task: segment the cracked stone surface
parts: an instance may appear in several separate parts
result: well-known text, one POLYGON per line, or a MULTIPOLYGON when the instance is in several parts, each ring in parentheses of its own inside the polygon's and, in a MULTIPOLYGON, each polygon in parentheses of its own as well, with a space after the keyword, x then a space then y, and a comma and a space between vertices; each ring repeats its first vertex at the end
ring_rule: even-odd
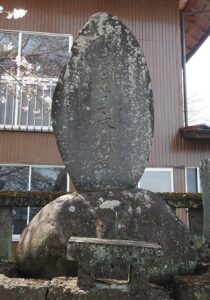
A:
POLYGON ((61 155, 73 182, 79 192, 107 189, 122 189, 135 187, 144 171, 148 159, 153 133, 153 103, 150 76, 144 56, 135 37, 121 21, 116 17, 106 13, 97 13, 91 17, 89 21, 81 30, 76 38, 66 65, 61 75, 53 96, 52 115, 54 130, 61 155))
POLYGON ((83 193, 74 193, 60 197, 43 208, 32 220, 23 233, 17 249, 17 261, 19 269, 24 275, 40 278, 51 278, 57 276, 75 276, 77 273, 77 264, 66 259, 68 241, 71 236, 84 237, 92 237, 122 240, 144 241, 150 243, 156 243, 162 247, 163 251, 163 255, 154 271, 151 275, 151 280, 155 283, 169 279, 173 275, 189 274, 193 271, 196 265, 197 257, 197 253, 188 230, 186 226, 180 222, 161 198, 149 191, 138 189, 132 189, 121 191, 107 191, 83 193))

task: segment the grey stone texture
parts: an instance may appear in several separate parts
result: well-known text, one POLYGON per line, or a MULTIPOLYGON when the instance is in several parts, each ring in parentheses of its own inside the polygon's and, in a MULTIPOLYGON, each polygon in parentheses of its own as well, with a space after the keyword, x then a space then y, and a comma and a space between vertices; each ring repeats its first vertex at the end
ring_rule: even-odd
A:
POLYGON ((118 289, 112 289, 111 286, 106 288, 100 289, 96 288, 88 289, 81 289, 76 286, 76 280, 68 279, 66 281, 57 279, 53 280, 49 290, 49 292, 47 300, 70 300, 68 299, 77 300, 120 300, 118 299, 125 300, 168 300, 170 299, 168 291, 161 287, 156 285, 149 284, 147 289, 142 288, 137 292, 132 293, 128 292, 118 289))
POLYGON ((12 208, 10 207, 0 207, 0 259, 10 260, 12 255, 11 254, 12 234, 12 208))
POLYGON ((81 30, 76 38, 66 65, 60 77, 53 96, 52 112, 53 126, 61 156, 75 186, 79 192, 107 189, 118 189, 135 188, 145 168, 148 159, 153 133, 153 101, 150 77, 144 56, 135 37, 118 18, 106 13, 97 13, 91 17, 88 23, 81 30))
POLYGON ((3 300, 46 300, 47 298, 48 284, 50 284, 46 281, 37 280, 33 279, 13 278, 9 278, 1 274, 0 275, 0 299, 3 300))
POLYGON ((206 159, 201 161, 200 170, 200 174, 202 190, 203 206, 204 211, 203 226, 203 236, 204 240, 210 241, 210 159, 206 159))
POLYGON ((113 290, 110 286, 105 289, 82 289, 77 287, 76 279, 63 277, 55 278, 51 281, 36 280, 32 279, 14 278, 9 278, 3 275, 0 275, 0 299, 3 300, 103 300, 132 300, 169 300, 170 298, 167 290, 160 286, 154 285, 149 285, 147 290, 142 289, 137 293, 131 293, 120 290, 113 290))
POLYGON ((74 193, 60 197, 43 208, 33 219, 23 233, 17 249, 17 261, 19 269, 24 275, 40 278, 51 278, 57 276, 75 276, 77 272, 77 264, 66 259, 68 241, 71 236, 82 237, 91 237, 122 240, 144 241, 150 243, 157 243, 163 248, 163 256, 152 277, 152 282, 159 282, 167 279, 174 275, 188 274, 194 270, 197 258, 197 252, 192 241, 188 230, 175 216, 170 209, 161 198, 151 192, 138 189, 132 189, 121 191, 107 191, 83 193, 83 194, 74 193))

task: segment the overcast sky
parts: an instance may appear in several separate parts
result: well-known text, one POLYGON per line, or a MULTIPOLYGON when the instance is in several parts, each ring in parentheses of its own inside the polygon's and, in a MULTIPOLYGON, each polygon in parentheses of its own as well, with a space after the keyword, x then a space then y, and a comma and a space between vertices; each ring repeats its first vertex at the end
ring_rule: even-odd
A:
POLYGON ((194 55, 187 64, 187 87, 188 101, 189 121, 189 125, 198 124, 204 123, 210 126, 210 36, 200 48, 194 55))

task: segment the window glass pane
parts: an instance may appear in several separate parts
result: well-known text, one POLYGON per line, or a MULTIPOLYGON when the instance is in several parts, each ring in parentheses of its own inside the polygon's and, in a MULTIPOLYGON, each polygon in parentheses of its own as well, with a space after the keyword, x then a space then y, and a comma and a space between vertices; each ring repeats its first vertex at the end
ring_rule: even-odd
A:
POLYGON ((35 119, 35 125, 38 126, 50 126, 51 124, 51 118, 50 114, 52 99, 53 92, 55 87, 51 85, 46 83, 44 86, 37 86, 37 98, 35 102, 35 109, 33 112, 33 116, 35 119))
POLYGON ((61 36, 40 35, 36 34, 23 34, 22 39, 22 56, 25 56, 28 62, 33 64, 35 67, 37 76, 42 77, 48 77, 50 78, 59 76, 62 69, 66 61, 68 55, 69 41, 69 37, 61 36))
POLYGON ((186 67, 187 77, 187 90, 188 112, 188 121, 189 125, 205 124, 210 126, 210 100, 209 102, 210 88, 209 80, 210 74, 210 38, 209 36, 201 46, 190 59, 187 63, 186 67))
POLYGON ((51 126, 51 113, 52 97, 55 89, 55 85, 46 85, 46 87, 45 89, 41 91, 43 98, 42 115, 42 126, 51 126))
POLYGON ((21 234, 25 227, 26 227, 27 223, 27 208, 14 207, 16 208, 13 209, 13 220, 12 233, 15 234, 21 234))
POLYGON ((6 115, 5 124, 12 125, 14 124, 15 117, 15 113, 16 105, 18 104, 16 96, 16 86, 18 86, 14 83, 12 84, 7 84, 7 88, 6 105, 6 115))
POLYGON ((29 223, 32 219, 41 209, 39 206, 39 208, 37 207, 30 207, 29 219, 29 223))
POLYGON ((187 192, 195 193, 198 192, 197 187, 197 169, 195 168, 187 168, 186 172, 187 176, 187 192))
POLYGON ((20 101, 18 103, 18 119, 17 123, 20 125, 26 125, 28 124, 29 112, 29 103, 31 99, 29 100, 28 101, 28 97, 26 97, 25 93, 20 93, 20 101))
MULTIPOLYGON (((16 32, 4 32, 0 31, 0 56, 1 66, 11 73, 16 74, 16 64, 14 61, 18 53, 18 42, 19 34, 16 32)), ((2 69, 1 67, 0 73, 2 76, 2 74, 6 75, 2 69)))
POLYGON ((15 124, 14 123, 15 117, 15 111, 17 105, 18 107, 18 102, 19 98, 17 97, 16 96, 17 86, 18 85, 13 82, 7 83, 3 81, 3 82, 0 83, 0 124, 11 125, 15 124))
POLYGON ((62 168, 50 167, 32 167, 31 176, 31 191, 66 191, 67 185, 67 176, 66 169, 62 168))
MULTIPOLYGON (((31 191, 64 191, 64 193, 67 189, 67 173, 65 168, 47 167, 32 167, 31 172, 31 191)), ((30 207, 29 221, 39 212, 41 208, 34 207, 30 207)))
MULTIPOLYGON (((29 168, 30 167, 24 166, 0 166, 0 189, 3 190, 22 191, 26 191, 28 190, 29 168)), ((13 234, 21 234, 23 229, 24 229, 27 224, 27 208, 23 208, 15 207, 13 209, 13 234)))
POLYGON ((0 124, 9 124, 9 125, 13 124, 13 112, 15 100, 16 89, 13 78, 9 74, 16 76, 17 74, 17 65, 15 61, 16 57, 18 54, 18 44, 19 34, 16 32, 6 32, 0 31, 0 74, 1 78, 0 99, 0 124))
POLYGON ((22 93, 19 103, 18 125, 41 126, 51 126, 51 109, 52 97, 55 87, 56 86, 47 83, 43 86, 32 84, 26 84, 27 94, 22 93), (28 95, 31 93, 30 98, 28 95))
POLYGON ((151 171, 145 170, 145 171, 140 181, 140 184, 141 188, 149 190, 155 192, 172 192, 171 185, 171 175, 170 171, 151 171))
POLYGON ((0 166, 0 190, 4 190, 23 191, 27 191, 28 189, 29 169, 29 167, 25 166, 0 166))
POLYGON ((58 35, 56 36, 44 34, 33 34, 23 33, 20 35, 18 32, 0 31, 0 74, 1 78, 0 97, 0 124, 5 125, 42 126, 51 126, 51 118, 50 114, 52 97, 54 88, 56 81, 60 74, 67 59, 69 51, 69 36, 58 35), (23 85, 19 85, 14 80, 5 70, 20 80, 23 85), (24 64, 19 64, 17 57, 21 50, 22 63, 25 62, 24 64), (21 36, 22 36, 21 43, 21 49, 18 49, 21 36))
POLYGON ((0 124, 5 124, 6 111, 7 103, 7 88, 6 83, 1 82, 0 87, 0 124))

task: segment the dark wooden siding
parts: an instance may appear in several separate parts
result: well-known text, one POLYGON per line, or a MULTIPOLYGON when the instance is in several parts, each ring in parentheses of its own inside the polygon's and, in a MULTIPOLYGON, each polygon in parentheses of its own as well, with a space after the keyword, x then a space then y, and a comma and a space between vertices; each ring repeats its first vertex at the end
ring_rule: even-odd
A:
MULTIPOLYGON (((210 144, 207 140, 199 141, 186 141, 180 136, 178 131, 183 125, 183 112, 181 78, 181 59, 180 40, 179 17, 179 0, 161 0, 157 1, 151 0, 62 0, 38 0, 34 1, 22 0, 2 0, 1 5, 8 9, 15 7, 22 7, 28 9, 28 15, 20 20, 8 20, 1 15, 0 18, 0 29, 6 29, 23 30, 30 31, 60 33, 70 33, 75 36, 78 31, 87 21, 90 15, 98 11, 107 11, 120 17, 121 19, 137 37, 146 57, 152 80, 154 96, 155 110, 155 132, 153 145, 149 161, 150 167, 175 167, 174 172, 174 181, 175 191, 185 191, 184 182, 180 179, 184 178, 184 166, 197 166, 202 158, 207 158, 210 154, 210 144)), ((62 162, 55 146, 55 141, 52 134, 12 133, 0 132, 0 146, 1 144, 0 159, 1 162, 24 162, 47 163, 59 163, 62 162)))
POLYGON ((55 137, 53 133, 40 133, 26 132, 4 131, 0 131, 0 163, 26 163, 47 164, 51 164, 62 165, 63 163, 57 148, 55 137))

